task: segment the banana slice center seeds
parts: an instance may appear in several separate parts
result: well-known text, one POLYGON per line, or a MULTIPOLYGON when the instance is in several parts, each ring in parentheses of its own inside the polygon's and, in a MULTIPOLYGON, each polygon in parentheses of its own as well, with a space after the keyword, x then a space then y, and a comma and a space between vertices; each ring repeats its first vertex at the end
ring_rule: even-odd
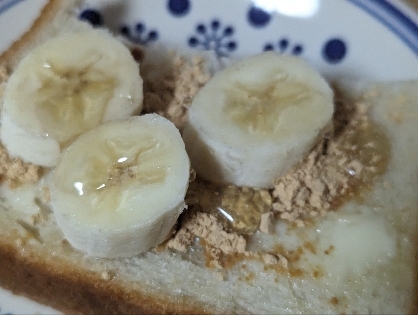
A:
POLYGON ((161 184, 164 182, 167 176, 168 168, 158 161, 160 157, 164 157, 167 153, 159 141, 150 137, 147 139, 143 139, 136 145, 132 145, 132 140, 128 139, 107 139, 98 145, 99 154, 95 155, 86 161, 86 174, 83 180, 76 180, 73 184, 73 190, 79 197, 91 199, 91 204, 93 209, 102 211, 103 208, 115 211, 119 207, 126 191, 139 186, 161 184))
POLYGON ((43 122, 47 134, 52 136, 61 142, 65 141, 98 125, 102 121, 106 107, 109 102, 112 98, 116 83, 114 80, 109 78, 98 70, 94 68, 94 64, 90 65, 84 69, 60 69, 54 66, 50 63, 45 63, 40 75, 41 86, 36 94, 37 114, 38 118, 43 122))
POLYGON ((289 82, 286 76, 275 80, 268 84, 256 86, 238 82, 230 89, 225 91, 226 99, 224 110, 227 116, 233 124, 246 133, 266 136, 275 134, 280 132, 280 121, 279 117, 288 107, 302 107, 310 101, 316 95, 306 84, 295 82, 289 82))

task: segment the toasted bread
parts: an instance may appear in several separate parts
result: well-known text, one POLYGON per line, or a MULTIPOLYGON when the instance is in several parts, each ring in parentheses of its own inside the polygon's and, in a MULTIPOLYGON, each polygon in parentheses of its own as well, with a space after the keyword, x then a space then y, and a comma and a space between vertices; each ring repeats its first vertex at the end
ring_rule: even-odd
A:
MULTIPOLYGON (((56 224, 54 214, 42 205, 38 214, 15 210, 0 192, 0 285, 19 295, 23 295, 67 313, 94 314, 143 314, 266 313, 413 313, 417 306, 416 286, 418 197, 415 192, 418 187, 417 165, 418 147, 417 119, 418 81, 362 87, 343 86, 342 90, 347 102, 356 102, 368 105, 370 118, 378 123, 389 140, 388 160, 385 172, 371 184, 371 189, 364 188, 359 199, 351 199, 340 207, 300 228, 282 221, 277 222, 273 234, 257 232, 246 237, 247 247, 244 251, 222 256, 222 266, 214 266, 209 262, 205 236, 199 235, 200 241, 187 248, 185 252, 162 246, 134 257, 109 259, 91 257, 71 247, 56 224), (277 263, 281 258, 283 253, 288 265, 277 263)), ((91 27, 75 18, 73 11, 80 2, 69 0, 50 0, 31 30, 0 57, 0 62, 11 71, 29 50, 50 38, 69 31, 74 31, 91 27)), ((178 226, 188 218, 185 212, 178 226)))

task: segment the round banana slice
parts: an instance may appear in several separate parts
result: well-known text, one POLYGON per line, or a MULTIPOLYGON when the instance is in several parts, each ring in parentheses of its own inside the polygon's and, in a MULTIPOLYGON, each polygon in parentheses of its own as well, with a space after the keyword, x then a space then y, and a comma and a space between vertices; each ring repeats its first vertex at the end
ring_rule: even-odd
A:
POLYGON ((302 60, 295 57, 282 55, 272 52, 267 52, 243 60, 217 73, 196 95, 188 112, 189 122, 184 131, 183 138, 193 167, 199 175, 214 182, 229 183, 241 186, 249 186, 267 188, 273 184, 274 179, 283 174, 301 160, 323 134, 332 128, 333 104, 333 92, 325 80, 302 60))
POLYGON ((64 150, 51 178, 51 203, 58 225, 72 246, 93 256, 110 258, 135 256, 164 241, 185 206, 184 199, 188 185, 190 164, 180 133, 170 121, 156 114, 149 114, 142 116, 134 117, 122 122, 111 122, 98 127, 82 135, 64 150))
POLYGON ((102 123, 114 120, 124 119, 141 110, 143 97, 142 84, 138 64, 131 55, 129 49, 105 30, 89 30, 84 32, 70 33, 50 40, 31 51, 19 64, 11 76, 5 88, 3 109, 1 122, 0 137, 11 156, 17 156, 28 162, 48 167, 56 166, 61 149, 77 136, 86 131, 96 127, 102 123))

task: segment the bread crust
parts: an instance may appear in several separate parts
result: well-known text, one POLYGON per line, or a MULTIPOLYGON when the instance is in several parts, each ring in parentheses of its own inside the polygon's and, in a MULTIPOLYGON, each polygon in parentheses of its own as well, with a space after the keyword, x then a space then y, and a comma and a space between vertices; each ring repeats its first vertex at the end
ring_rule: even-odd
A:
POLYGON ((64 4, 64 0, 50 0, 44 7, 41 11, 38 17, 33 23, 30 29, 11 45, 11 47, 0 55, 0 64, 8 63, 9 61, 14 59, 16 54, 20 52, 25 51, 28 46, 29 48, 33 41, 42 31, 54 18, 57 12, 61 9, 64 4))
POLYGON ((24 251, 24 249, 0 239, 0 285, 16 294, 25 296, 43 304, 49 305, 65 313, 72 314, 207 314, 208 312, 203 306, 199 307, 192 301, 185 299, 180 303, 174 303, 168 297, 160 296, 155 296, 132 290, 113 280, 105 280, 98 274, 84 270, 53 257, 45 257, 24 251))

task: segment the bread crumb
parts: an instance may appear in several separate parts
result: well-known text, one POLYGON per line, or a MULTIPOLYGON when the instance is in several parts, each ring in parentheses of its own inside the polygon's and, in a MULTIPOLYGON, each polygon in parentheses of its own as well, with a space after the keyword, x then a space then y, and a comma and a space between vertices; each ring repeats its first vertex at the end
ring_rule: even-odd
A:
POLYGON ((107 271, 103 271, 101 275, 104 280, 109 280, 110 278, 110 276, 108 272, 107 271))
POLYGON ((19 247, 23 246, 23 240, 21 238, 17 238, 16 241, 16 245, 19 247))
POLYGON ((287 269, 288 267, 288 259, 284 256, 280 254, 277 255, 277 256, 279 259, 279 265, 284 268, 287 269))
POLYGON ((270 265, 277 264, 279 260, 273 255, 271 254, 262 254, 262 259, 264 263, 270 265))
POLYGON ((273 223, 273 217, 274 215, 272 211, 270 211, 261 215, 261 219, 259 228, 261 232, 268 234, 270 234, 274 232, 273 223))
POLYGON ((42 196, 42 201, 47 204, 51 202, 51 197, 50 188, 46 186, 44 186, 42 187, 42 191, 41 198, 42 196))
POLYGON ((220 272, 216 272, 215 274, 217 279, 221 281, 224 281, 225 280, 225 276, 224 274, 220 272))
POLYGON ((102 279, 107 281, 113 279, 114 277, 114 273, 110 271, 103 271, 101 274, 102 279))
POLYGON ((284 255, 277 253, 273 254, 269 253, 252 253, 251 256, 255 258, 261 259, 267 266, 268 267, 272 267, 276 266, 281 268, 284 269, 288 269, 288 260, 284 255))

